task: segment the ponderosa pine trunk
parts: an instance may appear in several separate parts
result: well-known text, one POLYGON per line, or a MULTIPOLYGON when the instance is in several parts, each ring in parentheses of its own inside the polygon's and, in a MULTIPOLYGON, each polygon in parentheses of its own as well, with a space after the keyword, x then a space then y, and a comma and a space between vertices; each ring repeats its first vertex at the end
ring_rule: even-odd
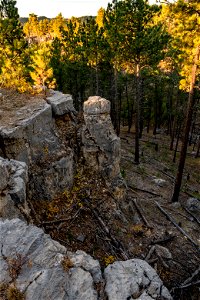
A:
POLYGON ((182 180, 183 173, 185 162, 187 151, 187 147, 188 143, 189 135, 192 119, 193 110, 195 102, 194 93, 194 89, 196 78, 197 64, 199 57, 200 45, 198 45, 197 48, 194 63, 192 69, 190 88, 189 92, 188 105, 186 121, 184 133, 183 137, 179 163, 175 183, 174 189, 172 197, 172 202, 177 202, 179 197, 182 180))
POLYGON ((135 128, 135 163, 137 164, 141 163, 139 161, 139 139, 140 121, 140 103, 141 99, 140 84, 140 68, 139 64, 137 64, 136 69, 136 111, 135 128))

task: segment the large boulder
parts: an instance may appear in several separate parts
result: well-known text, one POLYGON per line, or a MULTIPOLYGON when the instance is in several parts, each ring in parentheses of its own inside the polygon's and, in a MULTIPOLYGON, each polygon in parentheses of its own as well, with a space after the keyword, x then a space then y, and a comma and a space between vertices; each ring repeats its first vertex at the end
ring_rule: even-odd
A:
POLYGON ((128 299, 131 300, 135 299, 142 300, 151 300, 156 299, 169 300, 173 300, 168 290, 164 287, 163 283, 159 277, 154 269, 145 261, 138 259, 132 259, 125 261, 118 261, 107 267, 104 272, 105 277, 106 281, 106 287, 105 289, 109 299, 122 300, 128 299))
POLYGON ((83 251, 77 251, 77 253, 68 252, 66 248, 53 240, 40 229, 34 226, 28 225, 24 222, 18 219, 0 221, 0 246, 1 250, 0 259, 0 283, 14 283, 18 290, 24 294, 26 300, 45 300, 49 299, 54 300, 63 299, 76 300, 97 300, 97 292, 94 287, 94 283, 101 281, 101 272, 99 263, 83 251), (13 269, 17 267, 16 273, 13 269))
POLYGON ((47 97, 47 102, 51 105, 53 113, 57 116, 61 116, 67 113, 72 113, 76 114, 76 112, 73 105, 73 100, 71 95, 69 94, 64 94, 58 91, 51 90, 51 93, 49 97, 47 97))

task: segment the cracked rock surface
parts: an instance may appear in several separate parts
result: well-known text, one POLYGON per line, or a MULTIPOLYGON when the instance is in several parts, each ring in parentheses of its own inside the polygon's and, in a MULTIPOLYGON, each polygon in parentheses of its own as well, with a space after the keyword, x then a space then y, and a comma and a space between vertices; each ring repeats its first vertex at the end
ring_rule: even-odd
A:
POLYGON ((168 291, 159 277, 154 269, 145 261, 138 259, 133 259, 125 261, 118 261, 107 267, 104 272, 105 277, 106 281, 106 292, 109 299, 113 299, 118 300, 126 299, 133 300, 131 299, 146 300, 159 299, 168 300, 172 299, 168 291))
POLYGON ((40 229, 35 226, 29 225, 18 219, 0 220, 0 245, 1 249, 0 264, 0 282, 11 283, 15 282, 17 288, 25 295, 25 299, 30 300, 41 300, 52 299, 50 300, 67 299, 93 300, 97 299, 97 293, 94 287, 94 281, 101 281, 101 273, 99 263, 83 251, 78 251, 75 253, 68 252, 66 248, 53 240, 40 229), (69 268, 63 267, 62 261, 67 257, 71 263, 69 268))
MULTIPOLYGON (((7 220, 0 219, 0 283, 15 284, 18 290, 24 294, 26 300, 63 300, 95 300, 100 298, 94 284, 103 283, 102 275, 99 262, 88 255, 83 251, 69 252, 66 248, 50 238, 50 236, 44 233, 43 230, 32 225, 27 225, 24 221, 17 219, 7 220)), ((147 262, 137 259, 132 260, 116 262, 106 268, 104 273, 106 282, 105 290, 103 293, 110 300, 144 299, 148 300, 153 299, 172 299, 168 291, 164 286, 154 269, 149 266, 147 262)))
POLYGON ((17 208, 17 206, 22 205, 28 211, 26 200, 26 186, 28 179, 28 171, 26 163, 18 161, 11 159, 12 160, 4 159, 0 157, 0 217, 6 217, 11 218, 18 217, 23 218, 20 212, 17 208))

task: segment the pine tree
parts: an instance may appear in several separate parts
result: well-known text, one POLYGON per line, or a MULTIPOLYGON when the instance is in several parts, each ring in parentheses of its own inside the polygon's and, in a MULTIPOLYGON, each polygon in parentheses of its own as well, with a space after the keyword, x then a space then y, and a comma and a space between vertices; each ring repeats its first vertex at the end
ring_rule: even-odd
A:
POLYGON ((155 18, 156 14, 159 10, 159 6, 155 5, 150 6, 147 0, 129 0, 121 1, 113 0, 112 4, 109 5, 107 10, 106 17, 107 36, 110 42, 114 55, 115 65, 115 69, 119 69, 120 65, 121 64, 125 70, 131 69, 135 76, 136 80, 136 110, 135 133, 135 163, 139 164, 139 130, 141 110, 142 95, 141 84, 141 70, 147 67, 157 64, 162 57, 164 47, 165 49, 168 39, 168 35, 160 22, 159 24, 155 18))
POLYGON ((24 38, 23 31, 22 27, 19 21, 18 9, 15 6, 17 1, 9 0, 2 0, 0 4, 0 58, 0 84, 5 87, 13 88, 17 88, 21 92, 25 91, 30 88, 30 87, 27 81, 28 74, 27 63, 27 43, 24 38))
POLYGON ((172 44, 174 48, 178 54, 175 58, 179 64, 179 72, 182 78, 180 81, 180 88, 188 92, 189 93, 188 100, 188 105, 184 130, 182 143, 179 163, 175 183, 174 189, 172 197, 172 202, 178 201, 179 196, 181 187, 183 172, 186 158, 189 135, 192 119, 193 111, 195 103, 195 99, 194 94, 195 88, 200 79, 200 62, 199 58, 200 54, 200 5, 199 1, 187 1, 179 0, 174 4, 169 6, 170 12, 173 19, 172 25, 171 29, 174 37, 172 44))
POLYGON ((43 90, 47 88, 55 88, 56 84, 56 80, 55 80, 52 67, 50 66, 51 58, 50 46, 47 44, 41 44, 40 48, 34 52, 33 56, 32 57, 33 64, 32 65, 33 69, 30 73, 32 79, 35 85, 38 90, 39 91, 43 90))

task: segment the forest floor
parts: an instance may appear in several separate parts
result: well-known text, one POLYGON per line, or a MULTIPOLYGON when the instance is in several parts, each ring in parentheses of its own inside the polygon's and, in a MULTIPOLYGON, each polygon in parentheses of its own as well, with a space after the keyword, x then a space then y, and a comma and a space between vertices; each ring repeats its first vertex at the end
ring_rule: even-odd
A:
POLYGON ((134 164, 134 133, 127 133, 127 128, 123 127, 121 133, 121 172, 127 184, 127 193, 124 201, 118 202, 110 191, 102 177, 80 166, 75 177, 75 182, 71 191, 66 191, 52 202, 34 202, 33 208, 36 225, 41 227, 55 239, 65 246, 70 251, 83 250, 100 261, 102 268, 115 261, 134 258, 145 259, 154 268, 173 295, 173 299, 182 300, 199 300, 200 266, 200 238, 199 234, 200 220, 200 159, 195 157, 192 146, 188 148, 188 152, 179 202, 171 203, 174 182, 180 152, 177 153, 176 163, 172 162, 174 151, 169 151, 170 139, 166 134, 153 135, 144 133, 140 141, 141 161, 139 165, 134 164), (179 228, 175 227, 162 211, 163 209, 171 219, 175 221, 179 228), (188 211, 188 199, 196 197, 196 202, 191 204, 188 211))

